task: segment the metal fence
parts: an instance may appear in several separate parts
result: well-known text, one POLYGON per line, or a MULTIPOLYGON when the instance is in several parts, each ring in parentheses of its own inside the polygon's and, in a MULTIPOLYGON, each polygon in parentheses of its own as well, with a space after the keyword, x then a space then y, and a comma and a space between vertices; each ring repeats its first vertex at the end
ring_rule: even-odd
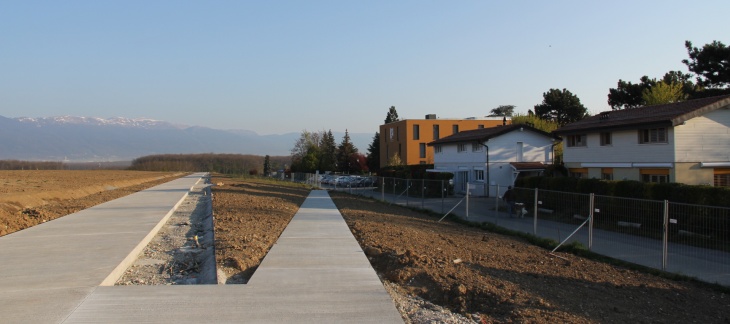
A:
MULTIPOLYGON (((425 209, 444 214, 451 213, 459 217, 476 222, 489 222, 507 228, 562 242, 579 242, 594 252, 614 258, 657 269, 692 276, 708 282, 730 286, 730 208, 684 204, 660 201, 563 192, 523 188, 515 188, 518 210, 512 218, 508 215, 506 205, 499 197, 490 197, 454 194, 454 188, 448 181, 373 177, 363 185, 359 182, 320 183, 313 175, 309 177, 296 177, 325 189, 345 191, 357 195, 367 196, 394 204, 425 209)), ((494 186, 491 191, 503 194, 507 186, 494 186)), ((472 186, 467 185, 467 194, 472 186)))

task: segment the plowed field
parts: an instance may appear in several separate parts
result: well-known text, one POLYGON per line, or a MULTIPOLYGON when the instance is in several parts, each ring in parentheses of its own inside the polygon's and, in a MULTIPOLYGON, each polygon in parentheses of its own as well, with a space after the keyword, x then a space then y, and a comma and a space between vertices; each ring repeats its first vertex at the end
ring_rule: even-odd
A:
POLYGON ((20 230, 76 212, 110 200, 125 196, 138 191, 166 182, 183 175, 183 173, 132 171, 108 170, 81 171, 59 170, 35 170, 13 171, 0 170, 0 236, 20 230))

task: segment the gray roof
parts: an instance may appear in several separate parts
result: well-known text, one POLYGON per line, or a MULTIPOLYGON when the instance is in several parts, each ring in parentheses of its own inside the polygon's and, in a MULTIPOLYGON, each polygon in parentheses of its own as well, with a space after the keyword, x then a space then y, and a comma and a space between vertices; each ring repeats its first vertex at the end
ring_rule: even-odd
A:
POLYGON ((560 138, 548 133, 525 124, 514 124, 512 125, 500 126, 464 131, 428 143, 429 146, 448 143, 465 142, 483 142, 489 139, 517 130, 521 128, 530 131, 558 140, 560 140, 560 138))
POLYGON ((676 103, 641 107, 630 109, 607 111, 564 126, 553 132, 560 135, 573 133, 611 129, 633 129, 650 126, 668 127, 678 125, 689 119, 694 118, 729 105, 730 105, 730 95, 725 95, 684 101, 676 103))

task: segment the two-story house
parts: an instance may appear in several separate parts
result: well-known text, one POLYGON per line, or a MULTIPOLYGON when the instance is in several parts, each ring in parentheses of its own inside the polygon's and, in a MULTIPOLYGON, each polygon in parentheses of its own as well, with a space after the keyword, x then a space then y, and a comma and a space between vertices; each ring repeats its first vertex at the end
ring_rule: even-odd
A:
POLYGON ((702 184, 720 186, 730 186, 730 95, 684 101, 676 103, 604 112, 560 128, 554 133, 563 137, 563 160, 572 176, 613 180, 637 180, 647 182, 674 182, 696 185, 702 184))
POLYGON ((434 172, 448 172, 454 174, 454 188, 457 193, 465 193, 468 184, 474 184, 471 194, 482 196, 492 196, 503 193, 508 186, 513 185, 518 176, 541 174, 545 170, 545 165, 553 162, 554 148, 561 139, 550 134, 527 125, 507 125, 460 132, 429 143, 434 149, 434 172), (501 187, 498 194, 496 186, 501 187))
POLYGON ((397 154, 403 164, 407 165, 428 164, 434 164, 433 151, 426 148, 429 142, 464 131, 492 127, 511 123, 511 117, 475 117, 459 119, 453 118, 439 118, 434 114, 427 114, 424 119, 407 119, 384 124, 379 127, 380 137, 380 166, 385 167, 391 159, 397 154))

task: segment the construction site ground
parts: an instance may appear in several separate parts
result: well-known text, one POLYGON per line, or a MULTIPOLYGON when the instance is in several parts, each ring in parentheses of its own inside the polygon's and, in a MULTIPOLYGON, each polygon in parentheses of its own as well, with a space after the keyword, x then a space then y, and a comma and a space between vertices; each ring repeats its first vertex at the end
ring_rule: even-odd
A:
MULTIPOLYGON (((586 322, 663 322, 730 323, 730 296, 723 290, 699 283, 673 281, 648 274, 563 253, 553 256, 545 249, 531 245, 521 239, 497 234, 447 221, 439 222, 437 217, 410 209, 331 191, 331 196, 383 283, 394 295, 423 300, 426 309, 441 307, 474 322, 586 322)), ((309 189, 214 175, 213 206, 215 217, 216 257, 219 272, 224 272, 227 284, 247 282, 309 193, 309 189)), ((143 173, 130 179, 126 170, 83 174, 91 171, 62 171, 51 173, 25 171, 19 174, 1 173, 0 182, 4 183, 0 197, 3 208, 0 236, 124 195, 172 179, 172 173, 143 173), (67 190, 47 190, 45 186, 53 186, 55 176, 75 179, 68 182, 78 187, 67 190), (41 198, 30 199, 19 193, 28 192, 41 198), (121 171, 122 179, 112 175, 121 171), (10 188, 12 183, 25 183, 10 188)), ((398 307, 409 322, 408 314, 420 311, 398 307)))

